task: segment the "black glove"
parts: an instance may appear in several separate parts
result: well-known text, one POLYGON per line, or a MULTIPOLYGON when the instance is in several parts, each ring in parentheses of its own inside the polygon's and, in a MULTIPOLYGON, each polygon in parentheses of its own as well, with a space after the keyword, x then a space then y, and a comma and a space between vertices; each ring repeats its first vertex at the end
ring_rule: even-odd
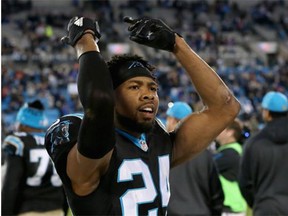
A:
POLYGON ((128 23, 131 24, 128 28, 128 30, 130 33, 130 40, 134 41, 140 44, 141 44, 158 49, 166 50, 171 52, 174 50, 175 40, 175 32, 165 24, 162 20, 158 19, 154 19, 147 17, 143 17, 138 19, 134 19, 128 16, 124 17, 123 21, 128 23))
POLYGON ((94 39, 99 40, 101 36, 99 26, 97 21, 94 21, 89 18, 83 17, 77 17, 77 16, 70 19, 70 20, 67 27, 67 36, 64 36, 61 40, 63 43, 68 44, 74 47, 77 42, 84 34, 89 33, 92 34, 91 32, 87 32, 85 33, 85 31, 89 29, 93 31, 93 33, 94 39))

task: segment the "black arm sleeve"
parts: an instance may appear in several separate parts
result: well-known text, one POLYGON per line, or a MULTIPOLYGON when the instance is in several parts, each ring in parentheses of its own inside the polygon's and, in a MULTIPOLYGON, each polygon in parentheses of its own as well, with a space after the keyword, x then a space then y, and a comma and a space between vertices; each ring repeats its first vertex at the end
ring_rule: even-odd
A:
POLYGON ((3 183, 2 188, 2 195, 1 193, 2 199, 2 204, 1 215, 14 215, 18 213, 17 210, 18 209, 17 204, 21 203, 20 197, 16 196, 19 194, 19 190, 21 190, 20 186, 20 182, 24 171, 22 159, 21 157, 13 155, 7 155, 7 158, 5 159, 5 163, 7 163, 6 172, 3 183))
POLYGON ((115 141, 114 118, 114 94, 111 77, 106 64, 99 53, 95 51, 92 51, 82 54, 79 59, 80 69, 77 85, 78 84, 79 97, 84 109, 84 117, 80 128, 80 132, 78 138, 78 143, 77 147, 79 152, 83 155, 89 158, 95 159, 103 157, 107 153, 114 147, 115 141))

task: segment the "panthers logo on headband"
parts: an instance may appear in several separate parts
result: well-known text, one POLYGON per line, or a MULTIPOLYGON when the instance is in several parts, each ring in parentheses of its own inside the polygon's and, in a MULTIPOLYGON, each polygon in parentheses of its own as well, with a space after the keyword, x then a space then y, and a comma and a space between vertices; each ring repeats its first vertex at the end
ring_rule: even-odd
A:
POLYGON ((53 153, 56 146, 66 143, 70 141, 69 136, 69 125, 72 124, 69 120, 61 122, 60 122, 59 126, 55 128, 51 135, 50 140, 52 144, 51 147, 51 153, 53 153))
POLYGON ((136 61, 132 62, 132 64, 127 68, 130 69, 136 67, 141 67, 145 68, 143 64, 137 61, 136 61))

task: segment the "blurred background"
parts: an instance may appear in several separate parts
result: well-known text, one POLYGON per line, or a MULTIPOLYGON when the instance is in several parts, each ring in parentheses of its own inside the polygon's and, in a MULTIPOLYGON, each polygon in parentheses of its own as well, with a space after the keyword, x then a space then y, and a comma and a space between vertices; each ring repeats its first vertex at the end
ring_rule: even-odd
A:
POLYGON ((1 5, 2 9, 1 79, 2 138, 12 131, 17 112, 23 103, 39 98, 45 105, 50 124, 61 115, 76 112, 83 112, 78 99, 76 83, 78 66, 74 49, 60 43, 60 38, 65 35, 65 28, 71 17, 77 15, 98 19, 102 36, 99 44, 102 53, 107 60, 114 54, 133 53, 145 56, 152 64, 157 66, 156 74, 160 82, 159 96, 161 101, 158 116, 162 120, 166 117, 165 112, 169 103, 181 100, 190 104, 194 111, 201 110, 202 105, 186 74, 170 53, 147 48, 129 41, 127 27, 122 21, 123 16, 139 17, 145 15, 162 19, 177 32, 181 34, 198 54, 213 67, 230 88, 242 104, 242 109, 238 117, 250 128, 252 133, 259 130, 263 124, 260 114, 260 103, 264 94, 270 90, 276 90, 288 95, 288 1, 282 0, 246 0, 242 1, 232 0, 137 0, 101 0, 96 1, 78 0, 2 0, 1 5))

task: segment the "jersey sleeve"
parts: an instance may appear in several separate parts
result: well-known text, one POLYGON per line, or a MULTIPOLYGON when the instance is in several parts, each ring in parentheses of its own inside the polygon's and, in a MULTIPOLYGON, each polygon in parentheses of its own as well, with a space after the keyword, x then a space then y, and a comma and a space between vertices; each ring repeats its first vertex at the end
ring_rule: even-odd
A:
POLYGON ((27 135, 25 133, 14 133, 9 135, 4 139, 2 148, 5 160, 6 171, 4 172, 2 186, 2 191, 1 193, 3 198, 5 195, 5 199, 2 199, 2 207, 1 211, 2 215, 13 215, 17 214, 17 201, 20 197, 18 191, 21 190, 21 179, 23 178, 24 170, 24 159, 23 161, 24 153, 24 141, 20 138, 27 135))
POLYGON ((46 133, 45 138, 45 147, 49 155, 52 160, 57 171, 60 176, 66 173, 66 168, 67 156, 69 152, 76 143, 78 136, 78 132, 82 121, 83 115, 73 114, 75 115, 68 115, 64 116, 59 119, 49 127, 46 133))
POLYGON ((23 157, 24 152, 24 148, 25 146, 23 141, 20 136, 19 137, 16 133, 12 133, 14 134, 9 135, 4 139, 2 148, 5 155, 14 156, 18 156, 23 157))

